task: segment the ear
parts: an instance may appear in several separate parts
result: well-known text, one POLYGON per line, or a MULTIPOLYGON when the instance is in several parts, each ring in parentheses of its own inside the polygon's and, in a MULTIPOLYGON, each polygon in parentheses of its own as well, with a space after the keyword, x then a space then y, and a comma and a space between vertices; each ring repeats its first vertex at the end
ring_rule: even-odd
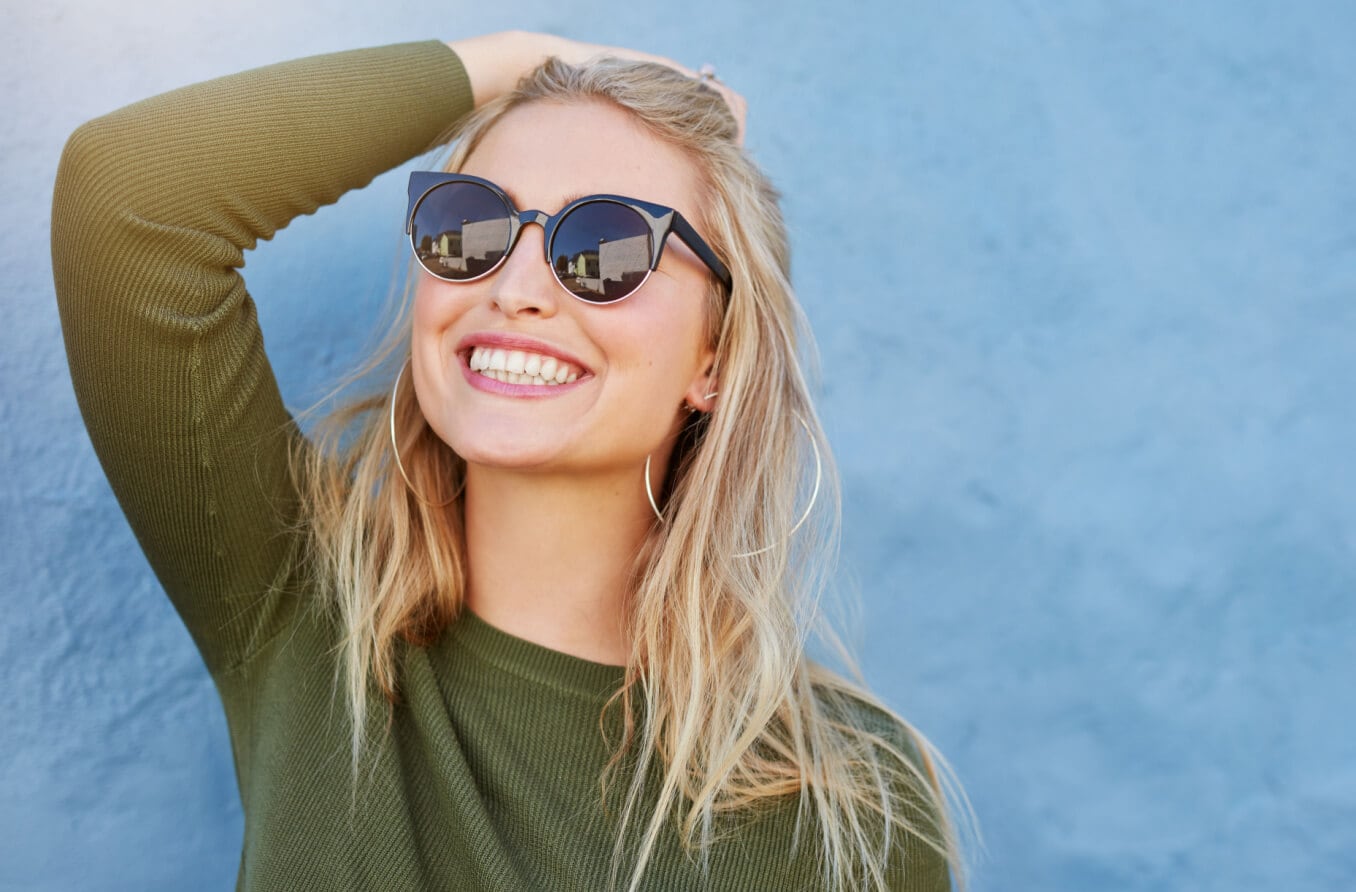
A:
POLYGON ((690 383, 684 395, 684 404, 694 410, 709 413, 713 408, 718 397, 719 381, 716 372, 716 356, 714 350, 703 351, 698 364, 699 372, 690 383))

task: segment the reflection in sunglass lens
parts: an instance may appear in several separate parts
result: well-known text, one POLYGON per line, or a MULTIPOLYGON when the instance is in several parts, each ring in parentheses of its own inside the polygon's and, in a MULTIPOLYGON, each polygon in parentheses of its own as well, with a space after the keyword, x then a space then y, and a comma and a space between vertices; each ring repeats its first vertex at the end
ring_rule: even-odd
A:
POLYGON ((477 184, 453 182, 437 186, 423 197, 415 211, 411 226, 411 237, 417 259, 429 272, 444 279, 465 280, 484 275, 502 259, 508 247, 510 231, 510 211, 502 199, 491 190, 477 184))
POLYGON ((576 296, 592 302, 607 302, 620 299, 639 287, 649 273, 652 253, 651 230, 647 222, 634 210, 611 201, 593 201, 579 206, 559 222, 552 239, 551 250, 552 263, 558 279, 576 296))

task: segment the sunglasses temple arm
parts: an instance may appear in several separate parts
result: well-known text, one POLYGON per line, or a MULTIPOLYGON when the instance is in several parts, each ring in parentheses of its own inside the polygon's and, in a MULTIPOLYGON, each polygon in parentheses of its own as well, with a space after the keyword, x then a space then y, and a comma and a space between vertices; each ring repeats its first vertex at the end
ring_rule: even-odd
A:
POLYGON ((706 264, 728 290, 732 287, 732 279, 728 270, 705 241, 687 221, 675 211, 672 223, 673 232, 706 264))

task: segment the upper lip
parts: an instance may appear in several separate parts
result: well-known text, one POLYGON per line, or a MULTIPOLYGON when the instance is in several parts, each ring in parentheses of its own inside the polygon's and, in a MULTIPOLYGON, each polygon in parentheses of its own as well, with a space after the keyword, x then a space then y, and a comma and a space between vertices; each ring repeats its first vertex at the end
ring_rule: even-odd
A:
POLYGON ((498 331, 470 333, 459 341, 456 348, 458 355, 467 356, 474 347, 487 347, 508 350, 517 350, 551 356, 575 366, 585 374, 591 374, 589 367, 572 354, 544 341, 514 333, 498 331))

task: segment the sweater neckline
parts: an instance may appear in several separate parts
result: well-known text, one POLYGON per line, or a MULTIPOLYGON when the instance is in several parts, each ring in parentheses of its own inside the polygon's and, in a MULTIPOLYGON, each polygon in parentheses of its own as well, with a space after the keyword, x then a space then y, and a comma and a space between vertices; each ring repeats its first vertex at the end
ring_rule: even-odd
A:
POLYGON ((502 670, 531 682, 595 698, 609 696, 622 686, 625 676, 625 667, 599 663, 558 651, 513 635, 490 624, 468 609, 463 608, 460 616, 449 629, 445 643, 453 650, 467 652, 502 670))

